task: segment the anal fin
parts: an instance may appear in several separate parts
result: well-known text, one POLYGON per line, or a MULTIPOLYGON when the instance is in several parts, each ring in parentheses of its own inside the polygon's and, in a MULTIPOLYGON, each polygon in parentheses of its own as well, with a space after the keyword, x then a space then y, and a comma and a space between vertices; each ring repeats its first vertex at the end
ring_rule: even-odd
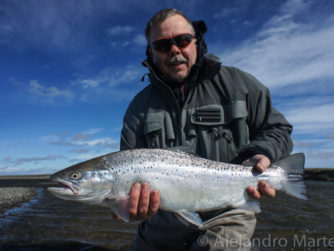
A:
POLYGON ((176 215, 179 220, 186 225, 190 225, 188 224, 190 223, 196 226, 201 227, 203 226, 203 222, 201 218, 198 213, 194 212, 190 212, 186 210, 180 210, 176 212, 176 215))

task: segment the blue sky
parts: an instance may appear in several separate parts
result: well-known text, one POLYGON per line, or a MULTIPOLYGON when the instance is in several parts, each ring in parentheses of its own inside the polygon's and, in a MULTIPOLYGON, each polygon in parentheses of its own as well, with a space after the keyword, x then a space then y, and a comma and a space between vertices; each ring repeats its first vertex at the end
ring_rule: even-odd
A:
POLYGON ((274 106, 283 113, 294 126, 293 139, 295 152, 304 152, 307 158, 305 167, 333 167, 334 153, 334 82, 334 0, 242 0, 238 1, 202 0, 135 1, 131 0, 66 0, 0 0, 0 175, 13 174, 39 174, 50 173, 87 159, 118 150, 123 115, 129 103, 136 93, 147 85, 147 80, 141 83, 141 78, 147 70, 142 65, 146 44, 143 32, 146 23, 155 12, 166 7, 180 8, 191 20, 205 19, 208 28, 206 38, 209 52, 219 56, 224 64, 238 67, 252 74, 271 89, 274 106))

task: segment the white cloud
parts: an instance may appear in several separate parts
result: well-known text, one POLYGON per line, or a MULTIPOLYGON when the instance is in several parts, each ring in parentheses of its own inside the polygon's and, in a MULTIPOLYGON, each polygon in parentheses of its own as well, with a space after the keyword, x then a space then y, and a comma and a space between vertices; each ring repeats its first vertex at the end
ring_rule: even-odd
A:
POLYGON ((328 149, 320 151, 315 150, 311 151, 305 151, 306 161, 306 167, 321 168, 333 168, 333 166, 332 164, 334 160, 334 152, 333 147, 332 149, 328 149))
POLYGON ((299 107, 293 107, 283 112, 287 118, 294 126, 294 132, 297 134, 322 135, 328 137, 329 134, 334 132, 334 116, 331 116, 334 110, 334 103, 330 104, 325 104, 314 106, 308 104, 306 99, 304 105, 299 107))
MULTIPOLYGON (((118 139, 116 140, 108 135, 113 134, 109 131, 112 129, 105 130, 101 128, 90 128, 80 132, 70 133, 60 132, 42 137, 40 137, 36 140, 31 140, 32 143, 29 143, 29 148, 34 149, 30 151, 26 149, 28 142, 15 143, 20 146, 17 146, 11 151, 6 152, 2 158, 0 158, 0 175, 11 174, 47 173, 52 173, 58 169, 58 170, 70 165, 74 161, 81 161, 95 157, 107 153, 119 150, 119 143, 118 134, 114 137, 118 139), (37 151, 43 154, 40 156, 34 156, 33 153, 37 151), (51 152, 57 154, 48 154, 51 152), (22 154, 20 157, 20 151, 22 154), (102 134, 107 134, 106 136, 102 134)), ((3 144, 0 144, 0 148, 4 149, 3 144)))
POLYGON ((79 77, 77 80, 73 81, 72 86, 76 91, 77 95, 81 102, 89 103, 102 102, 113 102, 123 100, 129 100, 144 87, 144 85, 140 85, 141 79, 145 72, 145 68, 139 65, 136 67, 132 65, 121 67, 107 67, 105 68, 95 75, 85 78, 79 77))
POLYGON ((0 168, 0 175, 27 175, 38 174, 36 175, 45 174, 49 174, 53 173, 57 170, 56 168, 40 167, 33 167, 29 165, 29 167, 19 166, 21 167, 12 167, 0 168))
POLYGON ((48 156, 40 157, 28 157, 16 158, 14 159, 10 157, 5 158, 1 160, 1 164, 4 165, 2 168, 11 168, 16 166, 23 165, 27 163, 37 164, 41 162, 47 161, 51 161, 60 159, 64 159, 66 157, 59 155, 46 155, 48 156))
POLYGON ((144 85, 140 85, 141 79, 145 72, 145 68, 138 64, 138 68, 132 65, 128 65, 123 67, 107 67, 103 69, 95 75, 84 78, 85 77, 79 77, 75 80, 69 83, 65 89, 57 86, 47 86, 46 84, 42 84, 39 80, 31 80, 27 83, 22 82, 11 78, 10 81, 17 89, 15 95, 20 96, 20 99, 29 101, 53 104, 63 104, 64 101, 69 102, 78 101, 88 103, 112 102, 122 100, 131 100, 140 89, 144 87, 144 85))
POLYGON ((305 152, 307 161, 306 162, 306 167, 332 167, 332 161, 334 154, 334 141, 332 137, 334 130, 334 116, 331 116, 334 109, 334 103, 327 103, 328 99, 321 100, 307 99, 305 98, 304 102, 290 102, 288 101, 283 111, 284 114, 294 127, 293 133, 294 143, 294 151, 301 152, 305 152))
POLYGON ((138 34, 138 36, 137 34, 133 40, 134 43, 140 46, 146 46, 147 44, 146 37, 142 34, 138 34))
POLYGON ((98 80, 94 79, 84 79, 80 80, 81 83, 83 88, 94 88, 99 86, 100 82, 98 80))
POLYGON ((334 42, 334 32, 333 15, 324 19, 319 19, 312 23, 304 23, 296 21, 295 15, 305 12, 309 6, 302 1, 288 1, 282 8, 279 14, 271 18, 254 37, 244 42, 232 50, 222 52, 220 55, 225 64, 235 65, 253 74, 269 87, 282 87, 282 86, 308 82, 315 80, 330 78, 334 78, 334 71, 332 70, 334 63, 334 50, 332 49, 334 42))
POLYGON ((101 146, 109 148, 115 148, 117 144, 118 146, 118 141, 116 141, 109 137, 105 138, 99 138, 90 140, 74 141, 68 143, 71 144, 75 146, 91 146, 89 147, 101 146))
POLYGON ((122 40, 117 41, 113 40, 110 42, 111 48, 114 50, 119 50, 120 48, 125 49, 133 49, 133 45, 136 45, 140 47, 143 47, 147 45, 147 42, 145 36, 142 34, 136 34, 138 35, 131 36, 131 38, 128 37, 130 36, 120 39, 122 40))
POLYGON ((119 145, 119 141, 113 139, 109 137, 95 137, 104 130, 101 128, 91 128, 79 133, 76 133, 72 135, 62 134, 58 134, 46 136, 41 139, 47 142, 52 145, 64 146, 73 147, 79 147, 72 151, 77 153, 83 146, 85 150, 89 149, 97 150, 97 147, 104 149, 116 149, 119 145))
POLYGON ((69 153, 67 157, 68 161, 72 164, 75 162, 79 162, 94 158, 105 154, 119 150, 119 139, 116 140, 110 137, 101 135, 100 134, 107 131, 109 136, 109 131, 101 128, 91 128, 72 135, 64 134, 58 134, 45 137, 43 138, 51 145, 55 146, 59 149, 68 148, 67 153, 69 153))
POLYGON ((133 65, 129 65, 124 67, 116 69, 113 67, 107 67, 102 70, 95 76, 88 78, 80 78, 74 81, 74 85, 78 85, 85 89, 92 89, 100 87, 115 87, 122 84, 130 83, 134 81, 139 81, 142 74, 143 74, 143 70, 141 68, 132 66, 133 65))
POLYGON ((334 151, 314 151, 310 152, 307 152, 308 157, 316 159, 334 159, 334 151))
POLYGON ((73 159, 70 160, 70 162, 80 162, 91 159, 102 156, 103 155, 110 153, 111 152, 105 152, 97 154, 95 153, 89 153, 76 155, 73 159))
POLYGON ((120 141, 113 140, 113 139, 109 137, 104 137, 106 138, 99 138, 88 140, 69 139, 65 138, 60 138, 55 141, 52 141, 51 144, 56 145, 67 146, 71 146, 86 147, 86 146, 90 147, 94 147, 98 146, 108 148, 115 148, 118 146, 119 142, 120 141))
POLYGON ((48 98, 55 98, 62 97, 68 99, 69 99, 73 98, 73 94, 68 90, 61 90, 58 88, 53 86, 49 87, 46 87, 41 84, 36 80, 31 80, 28 85, 27 89, 30 93, 34 95, 43 97, 48 98))
POLYGON ((110 79, 109 86, 118 86, 116 85, 132 82, 140 79, 140 75, 141 75, 143 71, 138 69, 138 67, 134 67, 130 66, 131 67, 126 67, 124 70, 113 72, 110 79))
POLYGON ((16 87, 16 91, 15 95, 19 97, 22 100, 24 100, 36 102, 47 103, 51 104, 72 101, 75 97, 74 92, 68 88, 66 89, 62 89, 58 87, 54 86, 48 86, 45 84, 40 83, 40 81, 36 80, 31 80, 27 82, 29 83, 19 81, 10 77, 9 81, 16 87))
POLYGON ((94 135, 102 131, 104 129, 100 128, 91 128, 93 129, 89 129, 85 131, 74 135, 73 138, 74 141, 81 140, 86 140, 93 136, 94 135))
POLYGON ((130 26, 117 26, 110 28, 107 32, 108 34, 112 36, 116 36, 125 35, 130 33, 133 32, 134 28, 130 26))
POLYGON ((323 151, 327 151, 331 149, 334 149, 334 144, 333 140, 331 140, 324 138, 318 137, 315 135, 311 135, 309 138, 305 137, 303 137, 303 139, 293 141, 294 145, 294 147, 298 149, 302 149, 305 151, 313 151, 318 152, 323 151))

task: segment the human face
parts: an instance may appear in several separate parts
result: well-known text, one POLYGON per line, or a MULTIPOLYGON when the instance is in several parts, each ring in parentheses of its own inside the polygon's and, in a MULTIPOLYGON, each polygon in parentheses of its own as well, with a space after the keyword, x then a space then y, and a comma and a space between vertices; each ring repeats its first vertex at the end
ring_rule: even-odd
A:
MULTIPOLYGON (((183 48, 178 47, 174 44, 172 45, 170 50, 166 52, 158 51, 152 48, 152 56, 154 64, 159 68, 161 72, 171 79, 180 83, 186 80, 189 75, 191 68, 195 64, 197 56, 196 41, 194 38, 189 45, 183 48)), ((169 17, 163 22, 152 27, 150 38, 150 43, 151 43, 160 39, 171 38, 181 34, 193 34, 193 30, 192 30, 190 25, 185 18, 180 15, 174 15, 169 17)))

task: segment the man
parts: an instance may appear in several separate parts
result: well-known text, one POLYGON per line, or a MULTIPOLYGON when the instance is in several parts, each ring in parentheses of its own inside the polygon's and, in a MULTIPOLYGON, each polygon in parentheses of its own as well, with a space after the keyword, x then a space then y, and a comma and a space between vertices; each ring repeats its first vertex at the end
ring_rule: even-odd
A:
MULTIPOLYGON (((272 107, 269 91, 252 76, 235 68, 222 66, 216 57, 207 54, 204 38, 206 27, 203 21, 191 23, 180 11, 173 9, 166 9, 156 13, 148 23, 145 31, 148 43, 147 50, 147 60, 142 63, 150 70, 149 76, 151 84, 138 94, 131 103, 125 115, 121 138, 121 150, 137 148, 164 148, 178 146, 189 146, 202 157, 220 161, 237 163, 251 162, 258 171, 262 172, 269 167, 270 163, 288 155, 293 147, 290 136, 293 127, 272 107)), ((139 226, 137 235, 132 245, 131 250, 249 250, 250 240, 256 224, 254 213, 240 209, 230 208, 200 214, 205 224, 201 229, 181 223, 174 214, 158 210, 160 200, 159 191, 149 191, 149 184, 134 184, 130 192, 130 207, 129 212, 132 220, 145 220, 139 226)), ((258 187, 247 187, 247 194, 258 199, 263 195, 274 197, 276 192, 264 182, 259 182, 258 187)))

